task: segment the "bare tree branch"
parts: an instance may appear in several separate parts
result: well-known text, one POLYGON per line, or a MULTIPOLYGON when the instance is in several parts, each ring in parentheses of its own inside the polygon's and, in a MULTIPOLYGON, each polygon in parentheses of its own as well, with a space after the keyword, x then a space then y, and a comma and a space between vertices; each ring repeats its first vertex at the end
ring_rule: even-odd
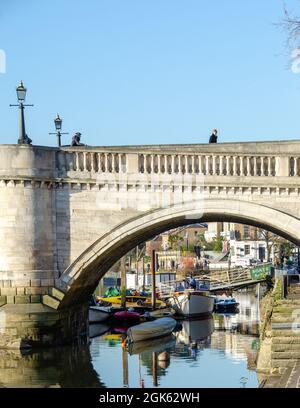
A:
POLYGON ((283 30, 287 32, 287 44, 289 48, 298 47, 300 44, 300 17, 296 16, 291 16, 286 7, 285 5, 284 10, 284 17, 280 23, 278 25, 283 28, 283 30))

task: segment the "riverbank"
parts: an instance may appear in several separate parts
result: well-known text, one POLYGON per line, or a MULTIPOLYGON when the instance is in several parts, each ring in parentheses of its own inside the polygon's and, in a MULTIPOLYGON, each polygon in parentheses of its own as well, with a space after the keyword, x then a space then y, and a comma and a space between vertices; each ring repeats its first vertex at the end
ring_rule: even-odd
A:
POLYGON ((300 284, 294 284, 290 286, 287 298, 283 298, 281 281, 277 280, 273 290, 262 302, 261 341, 261 346, 258 358, 257 366, 257 370, 262 388, 299 388, 300 384, 300 327, 299 323, 300 309, 300 284))

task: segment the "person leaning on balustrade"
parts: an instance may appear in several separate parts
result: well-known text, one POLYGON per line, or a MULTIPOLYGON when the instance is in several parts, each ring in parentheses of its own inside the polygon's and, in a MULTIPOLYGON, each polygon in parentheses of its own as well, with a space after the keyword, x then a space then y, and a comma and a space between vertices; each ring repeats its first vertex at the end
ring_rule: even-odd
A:
POLYGON ((86 146, 82 143, 80 143, 81 135, 81 134, 82 133, 78 132, 72 137, 71 146, 86 146))

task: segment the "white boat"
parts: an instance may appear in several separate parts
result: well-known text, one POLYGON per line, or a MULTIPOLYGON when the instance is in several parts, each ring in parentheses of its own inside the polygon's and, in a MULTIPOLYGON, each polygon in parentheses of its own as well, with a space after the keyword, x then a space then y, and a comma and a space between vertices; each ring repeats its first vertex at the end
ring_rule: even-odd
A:
POLYGON ((111 307, 95 306, 89 306, 89 323, 97 323, 102 322, 108 320, 111 314, 111 307))
POLYGON ((132 327, 127 331, 127 335, 129 342, 135 342, 147 340, 166 336, 172 333, 175 328, 177 323, 176 320, 170 317, 164 317, 153 321, 142 323, 138 325, 132 327))
POLYGON ((193 317, 209 315, 213 312, 215 299, 213 296, 210 296, 208 291, 187 290, 183 292, 175 292, 168 300, 169 303, 178 315, 186 317, 193 317))

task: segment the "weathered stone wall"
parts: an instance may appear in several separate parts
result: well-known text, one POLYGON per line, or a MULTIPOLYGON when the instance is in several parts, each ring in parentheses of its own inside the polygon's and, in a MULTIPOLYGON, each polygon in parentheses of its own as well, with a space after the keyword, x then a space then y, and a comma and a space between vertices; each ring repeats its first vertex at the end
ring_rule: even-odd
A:
MULTIPOLYGON (((262 382, 267 380, 267 384, 271 382, 270 377, 278 378, 279 384, 280 376, 286 372, 287 368, 292 368, 300 359, 300 330, 295 324, 299 323, 300 307, 300 288, 296 286, 297 294, 297 299, 293 299, 290 293, 287 299, 283 298, 282 280, 277 278, 273 291, 263 301, 261 332, 261 344, 257 364, 257 370, 260 375, 262 374, 262 382)), ((294 288, 290 287, 289 292, 293 292, 294 288)))
POLYGON ((8 304, 37 303, 41 301, 41 295, 45 294, 49 286, 54 284, 54 280, 58 278, 56 246, 56 218, 55 197, 53 189, 41 179, 37 181, 36 177, 53 177, 55 170, 55 156, 52 151, 42 150, 35 151, 31 148, 15 147, 0 149, 0 201, 0 237, 1 241, 0 264, 0 304, 8 304))

